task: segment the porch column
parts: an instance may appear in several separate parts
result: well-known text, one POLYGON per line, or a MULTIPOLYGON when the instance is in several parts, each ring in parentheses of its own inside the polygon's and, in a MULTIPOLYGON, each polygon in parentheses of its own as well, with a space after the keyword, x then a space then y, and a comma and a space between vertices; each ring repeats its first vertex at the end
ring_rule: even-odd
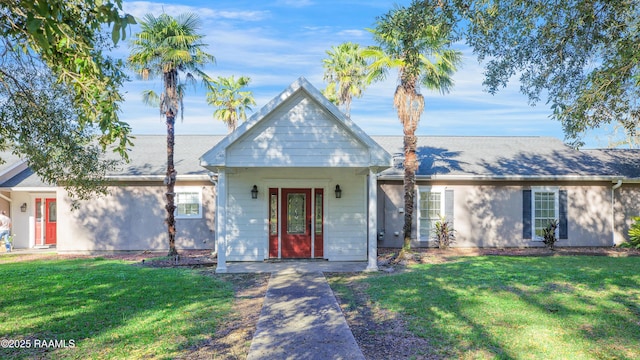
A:
POLYGON ((216 273, 227 273, 226 258, 226 253, 227 249, 226 244, 226 202, 227 204, 226 176, 225 169, 221 167, 218 171, 217 198, 216 205, 216 230, 217 252, 217 264, 216 273))
POLYGON ((377 262, 377 174, 373 168, 369 168, 368 183, 368 262, 366 271, 378 271, 377 262))

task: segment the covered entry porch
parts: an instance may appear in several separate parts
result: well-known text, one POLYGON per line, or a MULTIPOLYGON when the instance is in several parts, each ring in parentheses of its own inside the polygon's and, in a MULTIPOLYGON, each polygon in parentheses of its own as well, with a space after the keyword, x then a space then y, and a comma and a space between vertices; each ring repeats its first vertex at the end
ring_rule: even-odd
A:
POLYGON ((247 169, 226 169, 218 172, 216 226, 218 262, 218 271, 226 272, 226 261, 254 261, 296 259, 322 259, 332 261, 370 261, 369 267, 376 267, 376 201, 377 197, 376 174, 372 169, 322 169, 318 168, 292 169, 251 168, 247 169))
POLYGON ((216 234, 219 272, 227 272, 226 261, 262 261, 270 259, 323 259, 331 261, 367 261, 370 268, 376 268, 377 224, 377 174, 390 165, 391 156, 345 116, 316 89, 301 78, 201 157, 201 165, 217 175, 216 234))

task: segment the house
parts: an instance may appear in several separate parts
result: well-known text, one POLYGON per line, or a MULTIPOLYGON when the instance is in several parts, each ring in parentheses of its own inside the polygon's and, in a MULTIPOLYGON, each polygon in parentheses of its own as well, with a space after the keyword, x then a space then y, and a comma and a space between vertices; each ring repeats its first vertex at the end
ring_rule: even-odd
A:
MULTIPOLYGON (((109 195, 84 202, 77 210, 73 210, 67 193, 63 188, 44 183, 20 159, 1 156, 6 162, 0 170, 0 208, 9 210, 13 223, 14 248, 55 247, 58 252, 84 252, 167 249, 164 202, 166 163, 166 135, 138 136, 129 154, 132 162, 107 177, 114 184, 109 189, 109 195)), ((204 249, 211 248, 214 235, 212 218, 215 210, 215 187, 209 172, 198 164, 198 157, 210 148, 210 142, 217 143, 223 136, 183 136, 176 138, 175 161, 178 173, 176 189, 180 213, 176 215, 178 227, 178 236, 182 248, 204 249)))
MULTIPOLYGON (((301 77, 228 136, 176 136, 175 161, 178 174, 176 186, 177 247, 183 249, 215 249, 218 254, 218 271, 225 272, 227 261, 262 261, 266 259, 309 258, 336 261, 368 261, 368 269, 376 269, 376 247, 400 247, 403 237, 402 136, 369 136, 345 116, 305 79, 301 77)), ((456 247, 521 247, 542 246, 540 234, 550 219, 560 220, 558 246, 610 246, 623 242, 632 217, 640 213, 636 200, 640 182, 640 153, 632 150, 601 150, 579 151, 569 148, 557 139, 545 137, 447 137, 419 136, 418 148, 419 167, 417 175, 413 246, 432 247, 432 225, 444 215, 456 229, 456 247)), ((165 136, 137 136, 129 164, 108 176, 112 184, 110 194, 84 202, 73 212, 65 189, 42 183, 20 159, 9 159, 0 169, 0 207, 9 208, 14 222, 15 246, 25 248, 55 244, 58 252, 82 252, 160 250, 167 249, 164 202, 165 136)))
MULTIPOLYGON (((419 137, 417 153, 420 164, 416 177, 416 208, 414 222, 415 246, 430 246, 433 224, 444 214, 456 230, 456 247, 523 247, 542 246, 542 231, 552 219, 559 219, 558 246, 610 246, 622 242, 624 229, 620 218, 614 229, 614 206, 632 213, 639 211, 633 200, 621 205, 618 181, 624 181, 623 189, 632 189, 631 193, 638 190, 629 185, 640 173, 640 165, 630 166, 623 172, 610 166, 616 162, 590 152, 571 149, 555 138, 543 137, 419 137)), ((398 246, 401 242, 403 194, 401 160, 393 167, 380 173, 377 180, 380 188, 379 210, 381 246, 398 246)), ((392 138, 375 138, 386 150, 399 152, 402 145, 392 138)))

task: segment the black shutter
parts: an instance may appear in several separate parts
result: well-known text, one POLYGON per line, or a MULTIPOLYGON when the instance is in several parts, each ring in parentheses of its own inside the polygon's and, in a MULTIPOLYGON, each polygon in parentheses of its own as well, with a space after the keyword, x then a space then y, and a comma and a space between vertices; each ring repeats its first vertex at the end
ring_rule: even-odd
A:
POLYGON ((559 239, 568 239, 568 227, 567 206, 567 199, 568 195, 566 190, 560 190, 559 193, 559 239))
POLYGON ((522 214, 523 218, 522 217, 523 229, 523 239, 532 239, 532 203, 531 205, 532 197, 532 190, 523 190, 523 210, 522 214))
POLYGON ((445 190, 445 217, 447 221, 448 221, 452 228, 454 228, 454 191, 452 190, 445 190))

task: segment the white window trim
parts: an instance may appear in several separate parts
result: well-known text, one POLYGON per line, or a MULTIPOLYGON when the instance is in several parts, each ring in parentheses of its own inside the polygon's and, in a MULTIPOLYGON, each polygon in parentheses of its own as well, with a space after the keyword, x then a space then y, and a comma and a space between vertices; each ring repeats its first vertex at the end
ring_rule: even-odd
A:
POLYGON ((421 227, 420 206, 421 200, 420 193, 425 191, 428 192, 436 192, 441 193, 440 204, 440 217, 445 216, 445 193, 446 187, 442 186, 417 186, 417 202, 415 207, 417 211, 416 214, 417 223, 416 230, 417 240, 421 242, 434 241, 434 239, 429 236, 423 239, 423 235, 420 232, 421 227))
POLYGON ((175 187, 174 191, 176 195, 175 198, 175 202, 176 208, 174 214, 176 219, 200 219, 203 217, 202 194, 202 187, 196 186, 178 186, 180 187, 175 187), (178 212, 177 193, 198 193, 198 215, 179 215, 178 212))
MULTIPOLYGON (((544 192, 545 193, 549 192, 554 192, 554 203, 555 213, 554 218, 559 220, 559 187, 538 186, 540 187, 531 187, 531 224, 532 228, 531 231, 532 237, 532 241, 543 241, 544 238, 536 235, 535 228, 535 194, 544 192)), ((556 236, 559 237, 559 227, 556 230, 556 236)))

